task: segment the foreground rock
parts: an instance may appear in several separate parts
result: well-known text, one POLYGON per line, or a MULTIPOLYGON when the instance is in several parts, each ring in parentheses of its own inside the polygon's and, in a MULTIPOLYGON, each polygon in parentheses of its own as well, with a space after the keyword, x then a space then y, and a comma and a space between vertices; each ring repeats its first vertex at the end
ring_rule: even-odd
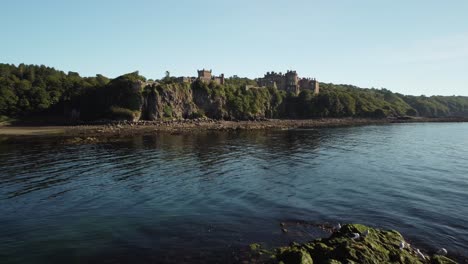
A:
POLYGON ((429 256, 421 252, 404 241, 403 236, 396 231, 390 231, 375 229, 363 225, 353 224, 348 225, 344 225, 339 231, 335 232, 328 238, 315 240, 305 244, 294 244, 290 246, 279 248, 271 252, 263 250, 258 246, 251 246, 252 251, 259 256, 267 257, 266 262, 290 264, 310 264, 314 263, 335 264, 343 263, 347 264, 360 263, 366 264, 389 263, 418 263, 451 264, 456 262, 446 257, 437 255, 429 256))

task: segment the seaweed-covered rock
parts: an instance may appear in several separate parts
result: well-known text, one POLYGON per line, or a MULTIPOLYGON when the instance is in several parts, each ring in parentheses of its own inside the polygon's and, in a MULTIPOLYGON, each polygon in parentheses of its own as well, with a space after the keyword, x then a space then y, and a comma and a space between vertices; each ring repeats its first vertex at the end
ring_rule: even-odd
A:
POLYGON ((313 264, 313 261, 309 253, 304 249, 299 246, 294 246, 289 248, 285 248, 277 257, 278 261, 285 263, 310 264, 313 264))
POLYGON ((436 255, 435 254, 432 258, 432 264, 455 264, 458 263, 444 256, 436 255))
POLYGON ((272 252, 274 262, 288 264, 301 264, 308 263, 321 264, 356 263, 367 264, 390 263, 413 264, 428 264, 432 263, 443 264, 451 264, 455 262, 445 257, 436 255, 431 257, 425 255, 418 250, 405 243, 402 235, 396 231, 383 230, 371 228, 363 225, 355 224, 349 224, 342 227, 339 231, 334 233, 328 238, 318 239, 311 242, 300 245, 294 244, 288 247, 279 248, 272 252))

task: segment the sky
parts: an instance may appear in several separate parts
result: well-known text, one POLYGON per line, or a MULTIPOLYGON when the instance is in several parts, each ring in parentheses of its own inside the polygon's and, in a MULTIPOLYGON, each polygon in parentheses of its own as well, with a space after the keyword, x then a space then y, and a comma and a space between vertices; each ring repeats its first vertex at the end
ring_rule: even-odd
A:
POLYGON ((41 64, 61 70, 78 72, 83 76, 105 75, 112 78, 137 70, 147 78, 160 79, 167 70, 174 76, 196 76, 196 69, 212 69, 214 74, 235 75, 252 78, 261 77, 268 71, 284 72, 295 69, 301 77, 313 77, 323 82, 389 89, 399 93, 417 95, 468 95, 468 0, 398 0, 386 1, 364 0, 235 0, 229 1, 217 0, 127 0, 40 0, 1 0, 0 12, 0 63, 19 64, 41 64))

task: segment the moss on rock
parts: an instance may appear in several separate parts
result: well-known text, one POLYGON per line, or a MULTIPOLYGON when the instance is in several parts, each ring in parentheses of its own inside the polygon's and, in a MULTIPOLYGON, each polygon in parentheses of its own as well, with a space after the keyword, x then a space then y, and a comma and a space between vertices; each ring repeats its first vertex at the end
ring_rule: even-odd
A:
POLYGON ((436 255, 435 254, 432 258, 432 264, 455 264, 458 263, 444 256, 436 255))
POLYGON ((299 246, 295 246, 293 247, 287 248, 277 255, 277 258, 280 263, 292 263, 309 264, 313 264, 313 261, 309 253, 304 249, 299 246))
POLYGON ((415 264, 427 264, 431 263, 444 264, 457 263, 443 256, 421 256, 414 248, 407 246, 401 249, 400 244, 404 239, 400 232, 376 229, 362 225, 356 224, 349 224, 342 227, 339 231, 335 232, 328 238, 319 239, 301 245, 297 244, 276 249, 272 254, 275 263, 294 264, 307 264, 311 263, 320 264, 356 263, 367 264, 390 263, 415 264), (354 238, 356 233, 359 234, 359 238, 354 238))

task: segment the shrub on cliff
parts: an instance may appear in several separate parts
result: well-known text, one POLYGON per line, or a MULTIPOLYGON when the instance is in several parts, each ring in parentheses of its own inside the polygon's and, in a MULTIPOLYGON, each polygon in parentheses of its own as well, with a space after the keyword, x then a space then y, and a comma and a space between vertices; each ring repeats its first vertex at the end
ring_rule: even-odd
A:
POLYGON ((171 106, 167 105, 166 106, 165 105, 163 109, 164 115, 164 117, 172 117, 173 113, 173 110, 171 106))
POLYGON ((114 120, 120 120, 133 121, 139 118, 140 112, 138 111, 133 111, 129 109, 113 106, 111 106, 109 111, 108 114, 108 118, 114 120))

